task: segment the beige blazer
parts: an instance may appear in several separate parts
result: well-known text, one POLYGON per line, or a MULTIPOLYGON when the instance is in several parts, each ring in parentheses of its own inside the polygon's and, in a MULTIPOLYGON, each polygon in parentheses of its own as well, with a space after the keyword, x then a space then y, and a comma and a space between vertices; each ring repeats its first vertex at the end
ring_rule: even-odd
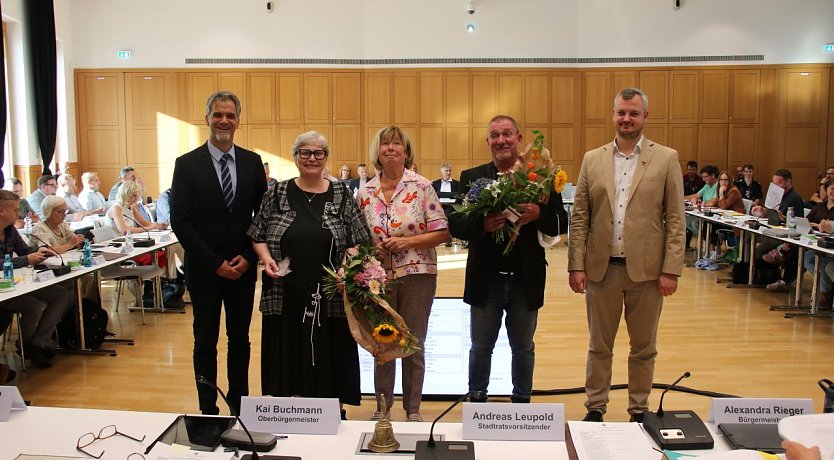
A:
MULTIPOLYGON (((660 272, 681 276, 684 258, 685 220, 682 177, 677 151, 644 138, 639 163, 636 167, 625 216, 624 229, 624 243, 628 275, 632 281, 639 282, 659 279, 660 272)), ((584 270, 589 281, 600 282, 605 276, 611 251, 613 232, 613 207, 615 203, 614 182, 614 142, 585 153, 577 183, 574 205, 570 225, 568 271, 584 270)))

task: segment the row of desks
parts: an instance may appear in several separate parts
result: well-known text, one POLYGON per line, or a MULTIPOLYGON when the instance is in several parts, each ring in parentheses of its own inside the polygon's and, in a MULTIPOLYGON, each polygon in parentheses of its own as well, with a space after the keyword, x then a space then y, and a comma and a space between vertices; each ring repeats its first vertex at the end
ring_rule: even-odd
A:
POLYGON ((702 235, 710 235, 712 226, 717 224, 742 231, 742 245, 748 265, 748 287, 754 287, 755 255, 755 248, 757 240, 762 237, 771 238, 797 247, 799 251, 797 277, 793 304, 770 307, 774 310, 787 310, 786 317, 834 317, 831 312, 820 312, 817 303, 817 289, 820 272, 820 255, 834 256, 834 250, 819 247, 816 243, 816 239, 807 235, 801 235, 798 239, 768 235, 764 231, 764 226, 754 229, 749 227, 748 222, 753 221, 766 222, 766 220, 747 215, 742 215, 729 211, 717 209, 709 209, 714 214, 710 216, 703 214, 709 210, 705 209, 700 211, 694 210, 685 211, 687 215, 699 219, 700 225, 700 231, 697 239, 696 254, 698 258, 710 255, 710 238, 702 235), (802 284, 802 268, 804 253, 808 250, 813 250, 815 255, 815 267, 811 292, 810 306, 804 306, 800 304, 802 284))

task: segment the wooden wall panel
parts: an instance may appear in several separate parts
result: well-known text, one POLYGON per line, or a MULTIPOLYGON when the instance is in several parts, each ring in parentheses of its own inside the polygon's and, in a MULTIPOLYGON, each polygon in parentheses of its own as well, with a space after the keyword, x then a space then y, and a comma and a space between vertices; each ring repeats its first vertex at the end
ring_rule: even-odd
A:
POLYGON ((525 108, 524 121, 528 126, 531 124, 546 124, 550 121, 549 116, 550 112, 549 108, 550 96, 549 98, 550 82, 548 75, 530 75, 524 77, 525 99, 525 108))
POLYGON ((728 119, 729 91, 729 75, 727 70, 705 70, 701 72, 700 104, 700 123, 726 123, 728 119))
MULTIPOLYGON (((669 105, 669 122, 674 123, 696 123, 698 120, 698 105, 699 101, 698 92, 698 71, 674 71, 670 72, 670 83, 669 88, 670 92, 669 105)), ((650 118, 654 116, 650 110, 650 118)))
POLYGON ((611 76, 610 72, 588 71, 583 73, 582 98, 582 115, 583 123, 604 123, 610 121, 613 104, 613 96, 610 95, 611 91, 611 76))
POLYGON ((560 73, 553 75, 552 80, 551 94, 552 98, 550 119, 552 123, 557 124, 574 123, 578 124, 580 119, 581 114, 577 101, 580 94, 580 80, 577 74, 569 74, 560 73))
POLYGON ((452 124, 468 124, 471 119, 470 112, 471 108, 470 99, 470 76, 465 74, 451 74, 446 76, 445 107, 446 122, 452 124))
POLYGON ((188 98, 189 108, 187 121, 193 123, 205 123, 206 115, 206 103, 210 95, 214 93, 218 89, 216 73, 210 72, 201 72, 197 73, 187 73, 188 85, 188 98))
POLYGON ((275 74, 271 72, 265 72, 263 73, 254 73, 248 74, 248 102, 246 106, 247 122, 252 124, 273 123, 277 122, 276 111, 276 104, 277 100, 275 88, 275 74))
POLYGON ((305 114, 304 118, 306 123, 316 124, 331 123, 332 105, 331 76, 327 74, 304 74, 305 114))
POLYGON ((304 119, 303 112, 304 101, 303 92, 303 74, 284 73, 278 75, 277 80, 278 105, 277 109, 278 113, 278 121, 281 123, 302 123, 304 119))
POLYGON ((760 77, 760 71, 756 69, 748 70, 730 70, 729 119, 731 123, 757 123, 759 119, 760 77))
POLYGON ((759 128, 758 124, 730 124, 728 135, 728 163, 732 167, 749 163, 756 167, 756 155, 759 142, 759 128))
POLYGON ((486 125, 492 117, 498 113, 498 88, 497 77, 494 75, 479 75, 477 74, 472 77, 473 122, 486 125))
POLYGON ((669 95, 668 83, 669 75, 667 71, 640 71, 640 87, 649 99, 649 116, 646 123, 667 123, 669 119, 668 103, 669 95))
POLYGON ((333 100, 333 123, 346 123, 357 124, 361 122, 361 75, 357 72, 348 72, 344 73, 332 73, 333 100))
POLYGON ((498 112, 492 115, 502 114, 511 116, 519 122, 523 124, 523 111, 522 107, 523 101, 523 81, 521 76, 517 75, 501 75, 499 78, 499 101, 498 112))
POLYGON ((678 151, 679 155, 679 160, 684 163, 690 160, 698 160, 698 125, 694 124, 669 124, 669 141, 668 145, 678 151))
POLYGON ((699 166, 712 165, 717 166, 720 171, 727 168, 727 124, 701 124, 699 128, 698 151, 698 158, 699 166))
POLYGON ((419 97, 418 93, 419 85, 417 74, 395 74, 394 79, 394 123, 398 124, 419 123, 419 97))
POLYGON ((365 78, 365 91, 366 123, 371 124, 389 124, 393 121, 392 110, 393 105, 392 92, 393 90, 391 74, 368 74, 365 78))
POLYGON ((444 98, 444 79, 442 74, 430 73, 422 73, 420 76, 420 122, 424 124, 438 124, 444 122, 444 112, 443 108, 444 98))

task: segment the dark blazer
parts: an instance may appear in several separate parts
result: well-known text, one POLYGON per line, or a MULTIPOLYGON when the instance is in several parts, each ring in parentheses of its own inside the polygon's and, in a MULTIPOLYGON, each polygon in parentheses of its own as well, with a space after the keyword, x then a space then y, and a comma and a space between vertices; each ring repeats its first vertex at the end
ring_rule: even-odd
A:
POLYGON ((451 193, 444 193, 440 191, 442 179, 438 179, 432 182, 432 186, 437 194, 439 198, 457 198, 460 194, 464 192, 461 182, 456 180, 452 179, 451 188, 451 193))
MULTIPOLYGON (((520 268, 526 304, 529 309, 539 309, 543 304, 547 262, 544 250, 538 242, 537 230, 551 236, 566 233, 568 226, 568 219, 560 193, 552 192, 547 204, 540 204, 540 219, 536 222, 522 226, 514 247, 519 253, 521 263, 520 268)), ((469 216, 448 212, 450 231, 453 237, 469 241, 464 294, 464 301, 471 306, 484 308, 490 290, 484 288, 497 276, 497 263, 502 254, 505 243, 495 244, 492 234, 483 231, 484 216, 473 214, 469 216)), ((464 192, 469 190, 469 184, 482 177, 497 178, 498 170, 492 162, 461 172, 460 183, 465 185, 464 192)))
POLYGON ((242 277, 255 280, 257 257, 246 234, 255 213, 259 210, 263 195, 266 191, 266 180, 261 156, 235 145, 235 160, 237 180, 233 209, 231 213, 226 208, 219 181, 207 145, 203 145, 176 159, 171 194, 177 198, 171 202, 171 225, 185 251, 186 277, 199 276, 204 279, 208 275, 213 275, 225 260, 230 260, 240 254, 253 266, 242 277))

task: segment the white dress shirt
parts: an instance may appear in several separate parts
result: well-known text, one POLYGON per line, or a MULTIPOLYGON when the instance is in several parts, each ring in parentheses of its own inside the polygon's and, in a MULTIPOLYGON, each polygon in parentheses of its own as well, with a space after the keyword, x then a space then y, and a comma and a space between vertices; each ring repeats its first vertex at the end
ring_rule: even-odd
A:
POLYGON ((615 139, 613 156, 614 168, 615 203, 614 210, 614 220, 611 250, 611 257, 626 257, 623 238, 624 236, 624 220, 637 163, 638 163, 642 147, 643 138, 642 135, 633 152, 627 155, 620 152, 615 139))

